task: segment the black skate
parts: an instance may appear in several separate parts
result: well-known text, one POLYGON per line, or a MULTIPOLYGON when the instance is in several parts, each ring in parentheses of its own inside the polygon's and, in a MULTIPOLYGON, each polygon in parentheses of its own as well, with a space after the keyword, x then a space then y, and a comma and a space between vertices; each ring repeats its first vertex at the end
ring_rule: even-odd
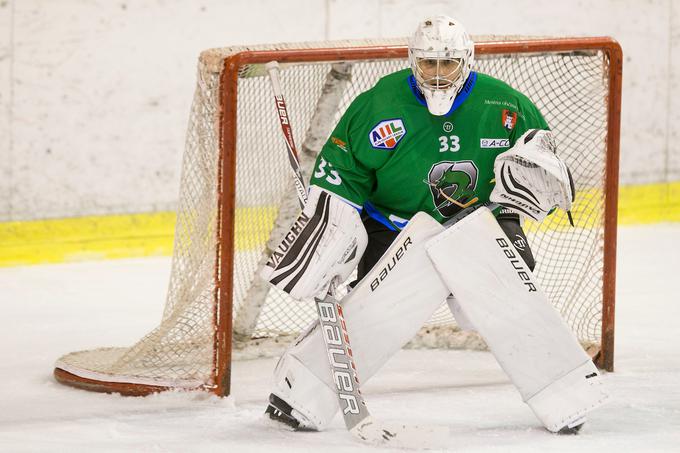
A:
POLYGON ((300 423, 292 414, 292 407, 274 394, 270 394, 269 399, 269 404, 265 412, 268 417, 273 420, 284 424, 290 427, 294 430, 300 429, 300 423))
POLYGON ((585 423, 585 421, 581 423, 571 427, 567 426, 564 427, 557 432, 558 435, 574 435, 578 434, 580 430, 585 423))

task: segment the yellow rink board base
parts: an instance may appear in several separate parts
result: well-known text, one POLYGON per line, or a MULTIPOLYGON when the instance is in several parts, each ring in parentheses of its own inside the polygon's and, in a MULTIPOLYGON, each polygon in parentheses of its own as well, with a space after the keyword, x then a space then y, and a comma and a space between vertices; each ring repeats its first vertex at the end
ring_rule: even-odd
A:
MULTIPOLYGON (((34 264, 68 262, 117 258, 171 255, 172 251, 176 216, 175 212, 156 212, 150 213, 100 216, 0 223, 0 267, 34 264)), ((618 225, 648 224, 663 222, 680 222, 680 181, 674 183, 621 186, 619 194, 618 225)), ((275 209, 270 208, 243 208, 237 211, 237 250, 249 248, 265 240, 267 227, 274 221, 275 209), (238 219, 247 219, 255 215, 260 217, 260 229, 242 234, 243 228, 238 219)))

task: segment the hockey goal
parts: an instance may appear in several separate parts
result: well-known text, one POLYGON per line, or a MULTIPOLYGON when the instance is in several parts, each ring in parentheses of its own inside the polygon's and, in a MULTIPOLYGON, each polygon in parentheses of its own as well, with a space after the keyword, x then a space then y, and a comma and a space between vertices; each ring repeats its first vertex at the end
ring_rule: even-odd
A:
MULTIPOLYGON (((170 281, 164 312, 159 326, 131 347, 98 349, 67 354, 56 362, 54 373, 59 382, 91 390, 137 395, 169 389, 204 389, 220 395, 229 395, 232 357, 238 354, 266 355, 271 345, 283 344, 316 318, 312 301, 295 301, 260 281, 256 273, 269 248, 273 246, 298 210, 264 64, 275 59, 282 65, 281 79, 297 141, 301 146, 301 163, 306 173, 333 127, 352 99, 373 85, 381 76, 407 66, 405 40, 386 41, 335 42, 215 49, 202 52, 198 65, 198 77, 186 141, 170 281)), ((554 130, 560 154, 570 166, 578 190, 573 210, 576 227, 570 227, 563 213, 556 213, 539 225, 528 222, 525 229, 537 262, 536 275, 552 301, 601 368, 613 370, 615 264, 620 101, 622 60, 621 47, 611 38, 543 39, 476 37, 476 70, 500 78, 529 96, 537 104, 554 130)), ((461 335, 444 304, 412 343, 437 347, 466 346, 470 336, 461 335)))

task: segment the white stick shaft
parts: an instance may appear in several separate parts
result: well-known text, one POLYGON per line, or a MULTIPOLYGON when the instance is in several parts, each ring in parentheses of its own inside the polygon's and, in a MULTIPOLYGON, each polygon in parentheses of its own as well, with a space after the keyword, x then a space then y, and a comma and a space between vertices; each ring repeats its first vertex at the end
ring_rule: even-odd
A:
POLYGON ((279 73, 279 67, 277 61, 272 61, 265 65, 269 75, 274 95, 277 114, 280 123, 287 149, 297 195, 301 205, 303 208, 307 198, 307 192, 301 172, 297 149, 293 137, 292 129, 290 123, 290 118, 287 109, 280 82, 279 73))

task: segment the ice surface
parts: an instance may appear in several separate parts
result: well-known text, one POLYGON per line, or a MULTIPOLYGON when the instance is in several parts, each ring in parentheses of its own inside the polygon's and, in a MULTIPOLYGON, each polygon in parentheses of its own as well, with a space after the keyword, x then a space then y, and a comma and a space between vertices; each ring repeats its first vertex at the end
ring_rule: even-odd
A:
MULTIPOLYGON (((275 358, 235 362, 232 397, 223 400, 203 393, 167 393, 138 399, 74 390, 56 383, 51 376, 54 359, 67 352, 101 346, 127 346, 156 325, 161 314, 169 271, 169 259, 160 258, 0 269, 0 355, 0 452, 48 451, 83 452, 125 451, 146 452, 295 452, 388 451, 360 444, 347 433, 339 416, 325 433, 300 433, 283 430, 264 422, 262 417, 275 358)), ((630 451, 680 451, 680 296, 677 288, 680 274, 680 224, 620 228, 617 283, 616 372, 604 375, 613 401, 595 412, 578 436, 555 436, 543 430, 489 353, 464 351, 402 351, 363 388, 367 402, 375 418, 384 422, 448 426, 452 433, 446 451, 577 451, 581 452, 630 451)))

